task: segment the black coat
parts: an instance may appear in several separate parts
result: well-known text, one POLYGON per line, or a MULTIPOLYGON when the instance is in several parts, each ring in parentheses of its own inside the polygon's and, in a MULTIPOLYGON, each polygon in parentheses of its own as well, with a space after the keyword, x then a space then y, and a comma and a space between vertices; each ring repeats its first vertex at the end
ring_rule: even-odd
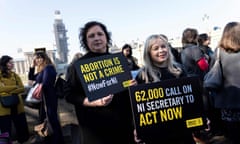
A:
MULTIPOLYGON (((133 143, 133 129, 132 114, 129 94, 127 90, 126 91, 115 94, 113 99, 111 103, 107 106, 103 107, 87 107, 82 104, 86 96, 85 94, 79 78, 76 72, 76 69, 73 63, 69 69, 67 82, 64 93, 67 102, 74 104, 78 121, 80 126, 81 140, 81 144, 114 144, 124 144, 133 143)), ((105 55, 110 53, 101 54, 90 52, 88 53, 75 62, 77 62, 82 59, 92 58, 93 57, 105 55)))

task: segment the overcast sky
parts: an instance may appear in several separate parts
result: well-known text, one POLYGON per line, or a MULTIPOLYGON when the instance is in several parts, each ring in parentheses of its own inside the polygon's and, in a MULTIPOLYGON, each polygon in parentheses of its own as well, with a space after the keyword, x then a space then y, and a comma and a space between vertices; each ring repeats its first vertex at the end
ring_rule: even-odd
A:
POLYGON ((239 9, 240 1, 238 0, 203 0, 199 1, 187 0, 121 0, 114 0, 0 0, 0 55, 5 54, 13 56, 16 54, 18 49, 21 48, 24 52, 31 51, 37 47, 47 47, 47 49, 54 49, 54 45, 55 41, 53 32, 54 14, 55 10, 60 10, 62 18, 68 32, 67 32, 70 54, 71 55, 80 50, 79 39, 78 41, 79 28, 81 27, 87 22, 91 20, 96 20, 104 23, 112 34, 113 43, 120 47, 125 43, 129 43, 133 40, 139 40, 144 41, 146 37, 152 34, 161 33, 165 34, 170 38, 179 37, 184 29, 188 27, 197 28, 201 32, 205 32, 206 30, 215 26, 223 27, 230 21, 240 21, 239 9))

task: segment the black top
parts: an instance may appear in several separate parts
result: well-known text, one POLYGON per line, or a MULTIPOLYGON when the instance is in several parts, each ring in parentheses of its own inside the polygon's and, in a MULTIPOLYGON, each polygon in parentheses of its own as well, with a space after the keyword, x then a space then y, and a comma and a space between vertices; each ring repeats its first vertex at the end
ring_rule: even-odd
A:
POLYGON ((130 70, 136 70, 140 68, 136 63, 134 59, 134 57, 125 57, 127 58, 128 66, 130 70))
POLYGON ((181 59, 184 69, 186 72, 188 76, 199 76, 203 81, 203 78, 207 71, 203 71, 199 68, 198 64, 197 64, 200 59, 204 57, 204 55, 200 48, 197 45, 189 44, 185 46, 181 53, 181 59))
MULTIPOLYGON (((158 70, 158 74, 157 74, 161 81, 162 80, 173 79, 177 77, 175 76, 169 72, 170 71, 166 68, 158 68, 159 72, 158 70)), ((138 84, 145 83, 146 83, 145 79, 143 79, 142 74, 143 70, 144 72, 144 67, 138 74, 136 78, 136 79, 138 83, 138 84)), ((147 76, 149 78, 149 82, 153 82, 152 76, 148 73, 147 76)), ((186 76, 186 75, 185 73, 181 73, 180 76, 181 77, 186 76)))
MULTIPOLYGON (((193 144, 194 142, 193 140, 191 131, 184 127, 183 123, 181 122, 175 123, 177 122, 173 123, 172 123, 171 127, 161 127, 159 132, 153 133, 152 132, 148 139, 142 141, 144 141, 148 144, 157 144, 161 143, 174 144, 193 144)), ((158 68, 158 70, 159 70, 157 75, 158 75, 161 81, 167 80, 170 79, 174 79, 177 77, 172 74, 172 72, 171 74, 167 68, 158 68)), ((142 75, 143 75, 142 72, 143 72, 145 68, 143 68, 138 74, 136 78, 138 84, 146 83, 146 82, 142 75)), ((148 74, 147 75, 150 83, 153 82, 152 76, 148 74)), ((182 77, 186 76, 186 75, 183 71, 180 75, 180 77, 182 77)))
MULTIPOLYGON (((129 94, 127 90, 116 94, 115 93, 112 102, 108 106, 100 107, 88 107, 83 105, 83 102, 86 97, 82 86, 79 78, 73 63, 69 68, 67 83, 65 87, 65 95, 66 101, 75 105, 76 114, 79 122, 81 133, 84 138, 81 138, 81 144, 113 144, 133 143, 133 129, 132 114, 129 94)), ((108 53, 98 53, 88 52, 87 54, 80 58, 76 62, 80 60, 95 57, 110 54, 108 53)))
POLYGON ((37 74, 34 74, 35 70, 35 67, 30 67, 29 70, 28 76, 28 80, 32 80, 35 81, 37 76, 37 74))

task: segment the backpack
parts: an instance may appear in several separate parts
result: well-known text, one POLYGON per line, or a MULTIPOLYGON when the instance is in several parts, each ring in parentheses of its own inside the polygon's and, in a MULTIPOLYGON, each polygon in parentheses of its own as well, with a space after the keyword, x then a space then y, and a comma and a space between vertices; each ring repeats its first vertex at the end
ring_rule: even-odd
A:
POLYGON ((64 85, 66 84, 66 80, 61 77, 62 74, 58 75, 56 79, 55 86, 54 85, 57 97, 61 99, 64 98, 64 85))

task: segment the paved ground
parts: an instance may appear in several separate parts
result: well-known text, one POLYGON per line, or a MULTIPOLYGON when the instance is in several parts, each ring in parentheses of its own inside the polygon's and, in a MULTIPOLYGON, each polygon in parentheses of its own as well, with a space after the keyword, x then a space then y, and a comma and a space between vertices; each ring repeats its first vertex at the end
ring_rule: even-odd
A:
MULTIPOLYGON (((72 105, 66 103, 65 100, 59 100, 59 107, 58 112, 64 136, 66 144, 73 144, 71 136, 76 133, 77 133, 77 123, 76 118, 74 114, 74 110, 72 106, 72 105)), ((27 106, 23 107, 25 108, 26 115, 29 128, 30 136, 30 138, 28 142, 25 143, 30 144, 42 144, 40 143, 34 143, 30 142, 34 137, 35 134, 33 130, 34 125, 37 123, 38 117, 38 110, 34 108, 27 106)))
MULTIPOLYGON (((77 120, 75 116, 75 112, 73 106, 70 104, 66 103, 64 99, 59 99, 58 103, 58 112, 62 128, 62 129, 66 144, 79 144, 79 142, 73 142, 72 137, 73 135, 77 135, 78 137, 77 120)), ((37 123, 38 115, 38 111, 36 108, 32 108, 28 106, 23 107, 25 108, 26 115, 29 128, 30 136, 31 134, 29 141, 24 144, 44 144, 42 143, 34 143, 30 142, 34 136, 35 132, 34 134, 33 128, 36 123, 37 123)), ((220 136, 218 136, 211 139, 217 143, 222 144, 227 144, 224 137, 220 136)), ((199 144, 206 144, 206 143, 200 140, 196 140, 196 143, 199 144)), ((14 142, 13 144, 15 144, 14 142)))
MULTIPOLYGON (((58 104, 59 110, 59 115, 62 128, 66 144, 79 144, 79 141, 78 143, 74 143, 72 140, 72 135, 76 134, 77 132, 77 123, 76 118, 74 114, 74 110, 72 106, 73 105, 68 104, 63 100, 59 100, 59 106, 58 104)), ((27 118, 27 119, 29 126, 29 130, 32 137, 34 134, 33 130, 33 126, 36 124, 38 116, 38 111, 35 109, 25 106, 25 110, 27 118)), ((223 136, 217 136, 211 139, 212 144, 213 143, 226 144, 229 144, 223 136)), ((199 139, 194 139, 196 140, 196 144, 205 144, 207 143, 199 139)), ((42 143, 31 143, 31 137, 28 142, 25 143, 28 144, 44 144, 42 143)))

